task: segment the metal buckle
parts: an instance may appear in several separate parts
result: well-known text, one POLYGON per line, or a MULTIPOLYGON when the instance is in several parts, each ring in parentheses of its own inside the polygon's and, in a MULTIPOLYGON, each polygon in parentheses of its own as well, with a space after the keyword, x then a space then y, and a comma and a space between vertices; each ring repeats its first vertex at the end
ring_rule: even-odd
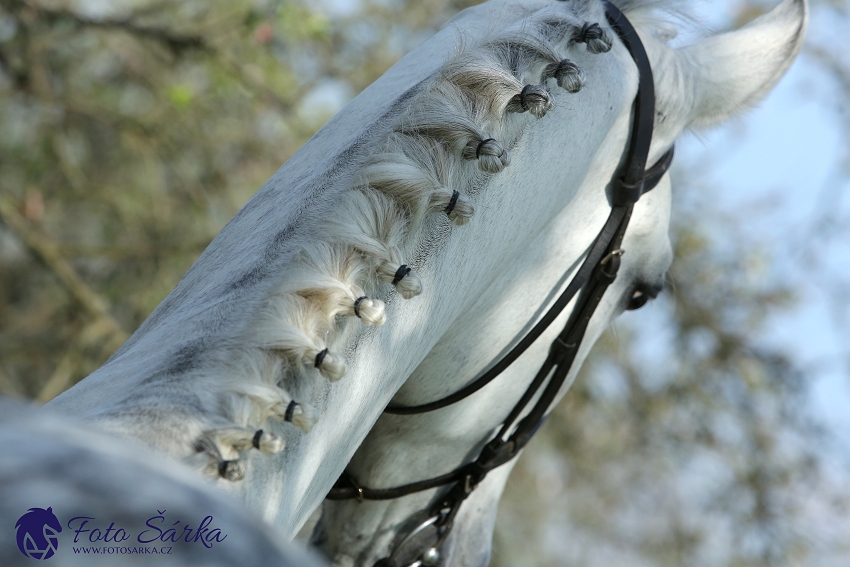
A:
POLYGON ((347 479, 348 481, 356 491, 355 498, 358 503, 362 503, 364 499, 364 490, 355 479, 352 475, 349 474, 347 479))
POLYGON ((472 474, 467 474, 464 478, 463 490, 466 494, 470 494, 477 486, 477 483, 473 484, 472 479, 472 474))
POLYGON ((600 265, 605 266, 609 262, 615 257, 622 257, 625 253, 625 249, 615 249, 607 255, 600 261, 600 265))
POLYGON ((392 565, 397 565, 400 567, 435 567, 441 559, 439 549, 450 529, 451 525, 444 526, 441 528, 437 526, 443 515, 442 513, 430 517, 420 524, 405 536, 392 552, 389 558, 392 565), (429 546, 423 551, 415 556, 418 557, 410 563, 401 564, 397 561, 404 558, 399 556, 407 555, 410 556, 410 553, 405 554, 405 546, 415 540, 416 536, 432 526, 435 526, 437 538, 435 543, 429 546))

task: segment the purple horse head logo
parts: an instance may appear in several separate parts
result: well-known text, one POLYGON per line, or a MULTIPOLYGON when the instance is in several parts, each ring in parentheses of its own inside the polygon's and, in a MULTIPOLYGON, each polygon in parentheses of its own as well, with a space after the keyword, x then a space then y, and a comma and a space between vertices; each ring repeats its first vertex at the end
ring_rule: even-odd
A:
POLYGON ((31 508, 22 516, 18 520, 16 524, 16 538, 19 549, 27 557, 40 560, 48 559, 54 555, 58 547, 58 535, 62 530, 59 521, 52 511, 52 506, 46 509, 31 508))

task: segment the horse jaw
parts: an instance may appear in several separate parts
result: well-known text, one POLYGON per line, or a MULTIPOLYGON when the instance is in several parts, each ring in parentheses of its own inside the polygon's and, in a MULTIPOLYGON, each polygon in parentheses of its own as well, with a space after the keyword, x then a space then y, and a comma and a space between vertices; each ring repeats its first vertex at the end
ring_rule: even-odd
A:
MULTIPOLYGON (((726 119, 754 104, 782 77, 801 47, 808 11, 804 0, 787 0, 777 8, 738 31, 708 38, 694 45, 676 51, 645 32, 641 34, 653 63, 658 100, 656 126, 650 162, 656 160, 685 128, 709 126, 726 119)), ((442 474, 470 461, 525 388, 531 372, 539 366, 549 343, 545 338, 501 377, 468 400, 426 416, 382 416, 352 460, 347 470, 364 485, 379 488, 399 485, 442 474)), ((370 566, 388 554, 399 535, 412 528, 406 520, 430 506, 436 490, 385 502, 325 502, 321 527, 316 534, 316 544, 338 565, 370 566)), ((395 403, 411 405, 439 398, 465 384, 463 380, 447 388, 445 376, 469 378, 495 358, 485 345, 495 337, 471 315, 460 328, 450 329, 400 391, 395 403), (469 334, 480 336, 478 341, 470 341, 469 334)), ((629 279, 651 279, 660 269, 662 274, 670 257, 665 236, 669 201, 669 183, 663 183, 635 207, 635 220, 628 229, 623 267, 626 271, 606 297, 617 297, 626 290, 629 279)), ((477 567, 488 563, 496 510, 511 464, 491 474, 461 507, 452 536, 444 544, 442 565, 477 567)), ((510 307, 524 301, 539 305, 531 277, 522 292, 501 291, 506 296, 488 316, 489 325, 509 327, 510 307)), ((622 305, 613 300, 599 307, 578 358, 576 368, 607 323, 618 313, 622 305)), ((608 168, 591 168, 587 181, 598 193, 607 180, 599 179, 608 168)), ((553 237, 553 258, 575 258, 571 251, 557 248, 553 237)), ((533 274, 557 286, 558 278, 544 271, 533 274)), ((552 326, 561 329, 563 321, 552 326)))

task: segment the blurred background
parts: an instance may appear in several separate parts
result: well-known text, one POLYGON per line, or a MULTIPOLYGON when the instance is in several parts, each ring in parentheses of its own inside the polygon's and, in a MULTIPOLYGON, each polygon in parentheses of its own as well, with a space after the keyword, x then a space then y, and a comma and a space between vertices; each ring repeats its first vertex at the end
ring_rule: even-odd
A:
MULTIPOLYGON (((850 113, 849 17, 845 1, 813 0, 807 47, 782 83, 757 109, 720 129, 688 135, 677 148, 672 236, 677 254, 665 294, 644 309, 624 315, 598 344, 581 377, 521 459, 502 502, 492 564, 496 566, 850 566, 850 349, 845 338, 850 330, 850 113)), ((0 0, 0 394, 44 402, 98 368, 168 293, 218 231, 287 158, 351 98, 473 0, 0 0)), ((678 43, 693 41, 702 33, 739 26, 767 10, 773 3, 721 0, 692 3, 696 21, 685 22, 678 43)))

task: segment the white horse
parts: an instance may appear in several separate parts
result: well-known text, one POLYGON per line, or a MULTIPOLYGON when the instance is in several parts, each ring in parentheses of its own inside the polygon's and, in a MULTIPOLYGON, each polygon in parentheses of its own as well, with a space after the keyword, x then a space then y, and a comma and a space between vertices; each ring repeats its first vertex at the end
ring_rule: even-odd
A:
MULTIPOLYGON (((472 459, 526 388, 571 309, 567 307, 549 331, 498 379, 467 400, 429 415, 380 417, 387 404, 416 405, 453 393, 491 365, 529 328, 568 281, 611 210, 606 192, 624 156, 639 79, 634 61, 606 24, 601 0, 493 0, 465 11, 370 86, 311 139, 226 226, 175 289, 122 348, 103 367, 49 404, 104 429, 131 437, 191 462, 290 534, 296 533, 345 469, 365 487, 388 488, 444 473, 472 459)), ((801 47, 807 16, 806 0, 789 0, 745 28, 676 50, 667 45, 670 27, 650 17, 653 0, 619 0, 619 4, 638 29, 655 73, 655 129, 648 163, 656 163, 685 128, 711 126, 754 104, 781 77, 801 47)), ((618 276, 595 312, 564 390, 602 329, 635 297, 642 300, 658 291, 672 257, 668 238, 670 188, 667 178, 635 205, 618 276)), ((371 565, 388 554, 436 493, 432 490, 393 501, 327 503, 317 540, 337 565, 371 565)), ((442 549, 449 565, 486 564, 496 507, 511 465, 506 464, 487 477, 460 510, 452 537, 442 549)))

